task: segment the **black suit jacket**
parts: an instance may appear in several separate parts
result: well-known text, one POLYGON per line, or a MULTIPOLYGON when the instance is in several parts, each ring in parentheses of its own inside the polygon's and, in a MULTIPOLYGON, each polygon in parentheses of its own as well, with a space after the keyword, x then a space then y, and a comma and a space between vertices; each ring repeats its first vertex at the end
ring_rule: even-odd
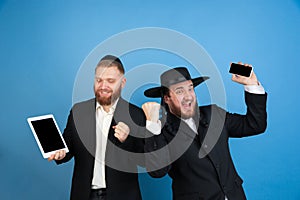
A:
MULTIPOLYGON (((145 151, 150 152, 146 158, 146 167, 152 177, 163 177, 167 172, 172 179, 173 200, 206 200, 210 199, 215 200, 224 200, 226 196, 230 200, 241 200, 246 199, 242 186, 242 181, 235 168, 230 153, 228 142, 229 137, 242 137, 259 134, 265 131, 267 123, 266 104, 267 95, 252 94, 245 92, 245 98, 247 107, 247 111, 246 115, 234 114, 229 113, 214 105, 205 106, 199 107, 199 111, 194 120, 198 122, 198 133, 193 132, 188 125, 179 118, 169 113, 168 114, 164 126, 160 135, 150 137, 146 139, 145 151)), ((148 132, 149 136, 152 133, 148 132)))
MULTIPOLYGON (((141 200, 141 195, 138 180, 137 165, 144 166, 144 157, 140 154, 134 157, 131 153, 143 153, 144 147, 144 142, 143 138, 145 123, 145 117, 143 111, 139 108, 131 104, 120 98, 116 107, 109 132, 105 158, 106 162, 105 171, 107 196, 108 200, 117 200, 121 199, 128 200, 141 200), (130 129, 130 134, 124 143, 119 142, 114 136, 114 131, 111 127, 121 121, 128 125, 130 129)), ((63 136, 70 151, 63 160, 57 162, 58 164, 66 162, 74 157, 74 167, 72 181, 71 195, 70 200, 88 200, 90 193, 94 167, 94 160, 96 141, 96 120, 95 116, 96 102, 94 98, 74 105, 69 115, 67 125, 64 131, 63 136)))

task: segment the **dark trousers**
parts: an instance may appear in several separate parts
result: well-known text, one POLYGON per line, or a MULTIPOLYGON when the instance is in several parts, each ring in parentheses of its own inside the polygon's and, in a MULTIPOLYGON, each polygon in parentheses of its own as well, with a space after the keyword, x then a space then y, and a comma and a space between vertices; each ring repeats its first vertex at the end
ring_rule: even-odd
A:
POLYGON ((106 195, 106 190, 104 189, 92 189, 90 195, 89 200, 107 200, 106 195))

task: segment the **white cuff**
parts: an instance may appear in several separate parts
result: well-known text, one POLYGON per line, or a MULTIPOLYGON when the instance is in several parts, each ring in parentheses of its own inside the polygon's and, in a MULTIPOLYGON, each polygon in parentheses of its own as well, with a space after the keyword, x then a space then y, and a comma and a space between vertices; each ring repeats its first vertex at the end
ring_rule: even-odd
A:
POLYGON ((244 87, 245 91, 250 92, 248 93, 259 94, 265 94, 265 91, 262 85, 259 83, 259 85, 245 85, 244 87))
POLYGON ((156 122, 151 121, 147 120, 146 121, 146 129, 151 132, 151 133, 155 135, 159 135, 161 132, 161 121, 159 120, 156 122))

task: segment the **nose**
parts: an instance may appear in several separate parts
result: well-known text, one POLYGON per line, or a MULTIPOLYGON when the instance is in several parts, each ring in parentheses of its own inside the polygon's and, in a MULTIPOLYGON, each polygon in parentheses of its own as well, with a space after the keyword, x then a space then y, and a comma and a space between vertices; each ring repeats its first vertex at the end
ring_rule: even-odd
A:
POLYGON ((98 87, 101 89, 103 89, 107 87, 107 82, 105 80, 101 80, 103 81, 98 82, 98 87))
POLYGON ((183 99, 186 100, 192 100, 193 98, 192 94, 190 92, 186 91, 185 90, 183 99))

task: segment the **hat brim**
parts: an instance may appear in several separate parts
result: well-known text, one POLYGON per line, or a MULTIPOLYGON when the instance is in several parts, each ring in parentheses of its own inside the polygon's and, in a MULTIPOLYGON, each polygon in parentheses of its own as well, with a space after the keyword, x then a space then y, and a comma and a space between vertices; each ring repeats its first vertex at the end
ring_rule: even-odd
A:
MULTIPOLYGON (((163 86, 158 87, 150 88, 144 91, 144 95, 147 97, 154 98, 158 98, 162 97, 162 90, 163 86)), ((208 79, 210 78, 206 76, 202 77, 200 77, 192 79, 190 80, 193 82, 193 86, 195 87, 197 86, 208 79)))

